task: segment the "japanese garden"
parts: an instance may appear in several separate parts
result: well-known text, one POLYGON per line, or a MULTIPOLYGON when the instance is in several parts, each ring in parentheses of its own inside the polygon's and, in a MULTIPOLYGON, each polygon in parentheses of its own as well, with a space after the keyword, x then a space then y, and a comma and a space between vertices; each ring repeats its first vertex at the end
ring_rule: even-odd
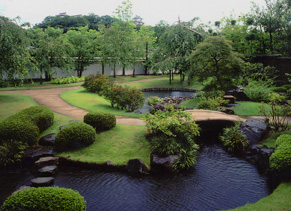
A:
POLYGON ((47 17, 40 23, 32 27, 29 23, 19 24, 18 20, 0 16, 0 190, 0 210, 203 210, 289 210, 291 205, 291 115, 291 0, 265 0, 265 7, 253 3, 250 12, 239 16, 232 13, 213 23, 201 23, 198 16, 189 21, 179 20, 171 25, 162 20, 155 26, 145 25, 139 16, 133 16, 131 1, 125 0, 111 15, 100 16, 93 13, 87 15, 71 16, 64 13, 47 17))

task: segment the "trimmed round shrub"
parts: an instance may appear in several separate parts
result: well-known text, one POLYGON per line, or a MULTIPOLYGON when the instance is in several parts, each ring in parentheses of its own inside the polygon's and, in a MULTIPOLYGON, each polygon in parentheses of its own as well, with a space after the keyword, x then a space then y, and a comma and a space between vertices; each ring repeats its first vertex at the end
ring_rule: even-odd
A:
POLYGON ((60 211, 64 210, 69 211, 86 211, 86 202, 83 197, 76 191, 71 189, 55 187, 40 187, 38 188, 32 188, 20 191, 8 197, 0 209, 2 211, 6 211, 10 210, 19 211, 35 210, 44 211, 60 211))
POLYGON ((36 144, 38 140, 39 134, 39 128, 30 121, 24 121, 20 119, 14 118, 16 119, 12 120, 11 119, 0 122, 0 145, 3 141, 7 140, 11 140, 12 139, 16 141, 28 144, 30 146, 32 146, 36 144))
POLYGON ((289 143, 282 143, 276 148, 275 152, 271 155, 269 160, 270 168, 271 170, 280 172, 283 174, 288 173, 288 175, 290 175, 291 165, 291 144, 289 143))
POLYGON ((28 121, 31 121, 37 125, 40 131, 40 133, 47 129, 48 128, 53 124, 54 116, 53 111, 52 113, 51 109, 46 106, 33 106, 23 110, 12 116, 12 118, 16 118, 28 121))
POLYGON ((84 121, 85 123, 90 125, 95 128, 96 131, 104 131, 109 130, 116 126, 116 118, 113 114, 102 112, 88 112, 84 117, 84 121))
POLYGON ((291 147, 291 135, 285 134, 281 135, 276 139, 276 147, 277 147, 284 143, 288 143, 291 147))
POLYGON ((96 133, 93 127, 89 125, 82 122, 73 122, 68 125, 60 131, 57 135, 55 139, 55 150, 60 152, 72 149, 77 149, 85 147, 91 144, 95 141, 96 137, 96 133))

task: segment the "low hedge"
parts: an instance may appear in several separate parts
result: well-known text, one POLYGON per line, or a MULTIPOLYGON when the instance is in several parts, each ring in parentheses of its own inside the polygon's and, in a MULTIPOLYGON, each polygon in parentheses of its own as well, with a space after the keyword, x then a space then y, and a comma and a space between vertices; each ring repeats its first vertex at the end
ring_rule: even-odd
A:
POLYGON ((269 160, 270 168, 273 171, 280 173, 282 177, 291 176, 291 136, 284 134, 286 135, 282 135, 276 139, 276 147, 275 152, 271 155, 269 160))
POLYGON ((82 148, 91 144, 95 141, 96 137, 96 133, 93 127, 89 125, 82 122, 73 122, 68 125, 60 131, 57 135, 55 139, 55 150, 59 152, 66 151, 72 149, 77 149, 82 148))
POLYGON ((35 210, 44 211, 59 211, 63 210, 70 211, 86 211, 86 202, 83 197, 78 192, 71 189, 55 187, 40 187, 38 188, 32 188, 20 191, 8 197, 0 209, 2 211, 12 211, 10 210, 19 211, 35 210))
POLYGON ((43 131, 49 127, 53 124, 54 115, 52 111, 48 107, 44 106, 34 106, 23 110, 7 118, 0 123, 0 144, 5 140, 10 140, 12 139, 16 141, 20 141, 27 144, 31 146, 37 143, 38 139, 39 133, 43 131))
POLYGON ((104 112, 88 112, 84 117, 84 122, 87 124, 91 125, 97 131, 104 131, 109 130, 116 126, 116 118, 113 114, 104 112))

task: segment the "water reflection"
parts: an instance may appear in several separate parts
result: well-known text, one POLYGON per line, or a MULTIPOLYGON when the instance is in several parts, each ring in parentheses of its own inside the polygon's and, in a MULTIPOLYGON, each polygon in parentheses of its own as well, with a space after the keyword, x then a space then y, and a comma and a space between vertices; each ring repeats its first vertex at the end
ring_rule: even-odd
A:
POLYGON ((247 162, 231 156, 218 146, 206 146, 201 150, 195 170, 182 174, 168 176, 149 176, 141 178, 135 178, 119 173, 104 173, 93 171, 81 171, 77 169, 65 169, 59 173, 55 181, 55 185, 63 187, 72 188, 78 190, 85 198, 87 202, 88 210, 212 210, 229 209, 241 206, 247 203, 253 203, 266 196, 270 193, 266 179, 260 175, 255 167, 247 162))

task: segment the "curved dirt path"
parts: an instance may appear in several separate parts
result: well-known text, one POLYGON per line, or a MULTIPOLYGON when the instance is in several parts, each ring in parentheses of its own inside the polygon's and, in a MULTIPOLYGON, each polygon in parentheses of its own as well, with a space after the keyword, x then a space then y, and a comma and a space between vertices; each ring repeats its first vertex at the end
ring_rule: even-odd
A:
MULTIPOLYGON (((65 101, 60 97, 60 94, 66 91, 71 90, 82 88, 79 86, 75 86, 77 87, 54 88, 48 89, 39 89, 27 90, 5 91, 0 91, 0 94, 20 94, 30 96, 40 105, 45 105, 49 107, 53 112, 57 113, 74 118, 79 119, 83 119, 84 115, 90 111, 80 108, 71 105, 65 101)), ((135 118, 131 118, 120 116, 116 116, 117 120, 117 124, 138 125, 145 125, 145 122, 143 120, 135 118)))

